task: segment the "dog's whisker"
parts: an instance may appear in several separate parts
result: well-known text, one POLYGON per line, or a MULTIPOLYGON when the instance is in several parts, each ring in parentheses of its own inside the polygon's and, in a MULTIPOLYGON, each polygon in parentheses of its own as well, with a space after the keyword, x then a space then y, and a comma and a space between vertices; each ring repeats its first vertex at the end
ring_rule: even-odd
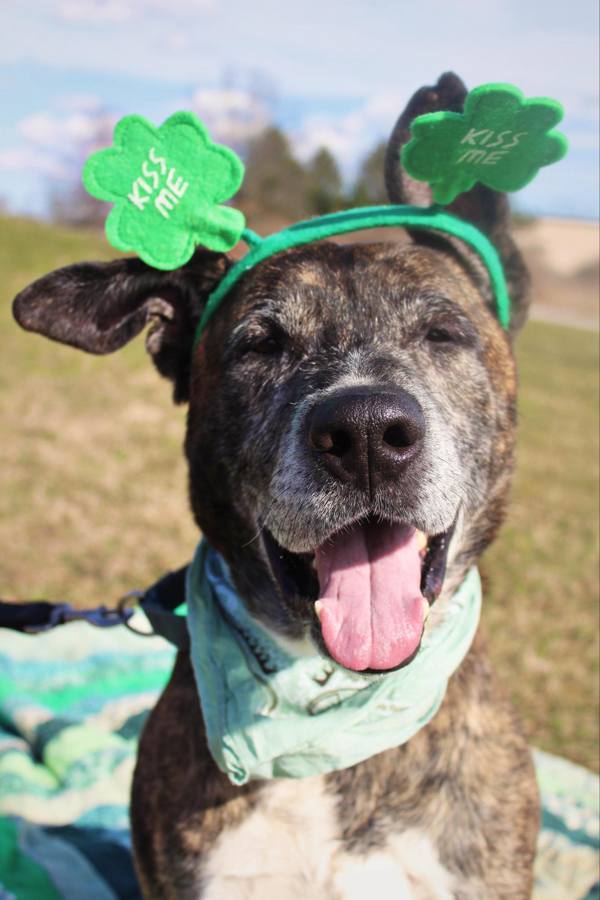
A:
POLYGON ((258 527, 256 532, 253 537, 249 539, 246 543, 242 544, 242 549, 246 548, 259 539, 266 526, 265 527, 265 522, 273 505, 274 501, 270 504, 269 508, 262 518, 262 522, 259 518, 258 527))

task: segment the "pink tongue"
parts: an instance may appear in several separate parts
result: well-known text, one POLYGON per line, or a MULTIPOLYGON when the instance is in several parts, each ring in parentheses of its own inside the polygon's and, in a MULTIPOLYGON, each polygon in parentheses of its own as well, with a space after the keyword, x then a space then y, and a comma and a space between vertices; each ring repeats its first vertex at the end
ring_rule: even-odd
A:
POLYGON ((421 563, 415 529, 404 525, 370 523, 354 525, 351 530, 339 533, 316 550, 315 558, 319 580, 321 608, 320 619, 324 642, 331 656, 347 668, 359 671, 369 668, 384 670, 393 668, 409 658, 417 650, 423 630, 423 598, 420 591, 421 563))

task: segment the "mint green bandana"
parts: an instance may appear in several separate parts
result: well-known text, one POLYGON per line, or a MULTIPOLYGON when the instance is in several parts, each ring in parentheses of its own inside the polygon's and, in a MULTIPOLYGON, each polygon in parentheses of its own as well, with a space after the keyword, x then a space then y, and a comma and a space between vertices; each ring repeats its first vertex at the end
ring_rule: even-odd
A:
POLYGON ((449 679, 466 656, 478 626, 481 602, 481 586, 477 569, 471 569, 454 595, 449 599, 445 619, 424 636, 420 650, 409 666, 383 676, 369 676, 347 670, 321 655, 295 657, 288 653, 249 615, 233 586, 226 563, 206 542, 201 542, 188 572, 187 604, 192 660, 210 751, 220 769, 238 786, 251 779, 281 777, 299 778, 350 767, 380 752, 405 743, 435 716, 443 700, 449 679))

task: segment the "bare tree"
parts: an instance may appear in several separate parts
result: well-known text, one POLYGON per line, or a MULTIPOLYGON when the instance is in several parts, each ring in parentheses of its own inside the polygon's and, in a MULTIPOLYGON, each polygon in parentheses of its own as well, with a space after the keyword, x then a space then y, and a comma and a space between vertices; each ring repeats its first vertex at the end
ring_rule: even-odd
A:
POLYGON ((48 205, 50 216, 56 222, 77 226, 102 226, 110 205, 93 197, 85 190, 81 178, 83 166, 89 155, 99 149, 112 144, 115 116, 102 106, 87 112, 82 117, 84 125, 76 138, 75 135, 61 153, 61 163, 68 174, 65 178, 50 184, 48 205))
POLYGON ((218 87, 199 88, 192 97, 191 107, 207 126, 213 140, 223 143, 232 148, 243 157, 247 156, 252 142, 272 123, 274 116, 275 92, 269 77, 259 70, 242 70, 230 67, 224 72, 218 87))

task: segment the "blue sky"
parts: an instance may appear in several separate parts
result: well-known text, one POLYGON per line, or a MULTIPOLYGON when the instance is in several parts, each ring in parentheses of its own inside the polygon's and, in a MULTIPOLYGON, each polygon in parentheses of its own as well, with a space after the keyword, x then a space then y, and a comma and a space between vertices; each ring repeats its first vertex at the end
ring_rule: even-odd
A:
POLYGON ((49 191, 59 193, 80 163, 82 154, 109 134, 115 117, 137 111, 158 122, 176 109, 192 108, 204 118, 216 139, 251 134, 272 116, 289 131, 299 156, 306 157, 324 143, 336 153, 348 178, 374 142, 387 136, 412 91, 451 68, 471 87, 489 81, 513 82, 529 96, 552 95, 565 105, 564 131, 570 139, 570 153, 562 163, 542 171, 536 181, 518 195, 517 205, 524 210, 550 215, 598 217, 598 5, 596 0, 452 0, 362 0, 303 0, 299 2, 220 0, 21 0, 1 5, 0 26, 4 39, 0 48, 0 197, 14 210, 43 215, 49 191))

